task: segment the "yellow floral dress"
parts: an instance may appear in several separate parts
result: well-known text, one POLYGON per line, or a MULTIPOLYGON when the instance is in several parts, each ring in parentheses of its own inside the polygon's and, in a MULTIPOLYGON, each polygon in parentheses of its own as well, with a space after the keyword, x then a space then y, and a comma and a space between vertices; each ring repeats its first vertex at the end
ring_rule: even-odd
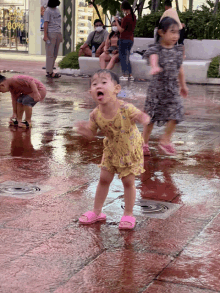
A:
POLYGON ((143 167, 144 160, 143 153, 143 140, 142 136, 135 123, 130 120, 130 115, 136 112, 141 114, 141 111, 131 104, 120 101, 120 106, 115 116, 111 119, 107 119, 103 117, 101 112, 98 107, 91 113, 90 118, 91 127, 93 131, 97 131, 98 128, 104 133, 105 137, 103 141, 104 146, 103 155, 100 167, 107 170, 112 173, 118 173, 120 178, 124 177, 130 174, 139 175, 145 171, 143 167))

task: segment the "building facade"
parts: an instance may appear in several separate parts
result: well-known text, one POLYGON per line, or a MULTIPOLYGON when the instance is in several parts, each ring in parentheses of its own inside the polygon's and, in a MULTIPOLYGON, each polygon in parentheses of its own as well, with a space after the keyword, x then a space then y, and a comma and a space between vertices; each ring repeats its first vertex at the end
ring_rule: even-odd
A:
MULTIPOLYGON (((29 54, 44 55, 45 53, 45 44, 43 40, 43 13, 48 0, 0 0, 0 50, 9 51, 28 52, 29 54)), ((88 5, 85 0, 61 0, 61 3, 59 7, 62 18, 62 28, 64 43, 60 46, 59 55, 65 55, 74 50, 77 44, 85 41, 89 33, 94 30, 93 25, 94 19, 98 17, 93 7, 88 5)), ((101 7, 99 7, 100 14, 102 15, 103 21, 105 23, 104 15, 103 15, 101 7)))
MULTIPOLYGON (((47 4, 48 0, 0 0, 0 50, 9 51, 14 51, 27 52, 30 54, 45 55, 45 44, 43 40, 43 12, 47 4)), ((62 28, 64 43, 60 46, 59 53, 60 56, 65 55, 74 50, 77 44, 85 41, 89 33, 94 29, 93 26, 94 19, 98 18, 98 17, 93 6, 88 6, 86 0, 60 0, 61 2, 59 7, 62 18, 62 28)), ((180 11, 184 11, 188 6, 188 0, 179 0, 180 11)), ((201 0, 194 0, 194 8, 197 9, 205 2, 201 0)), ((104 24, 108 24, 102 11, 101 7, 98 8, 104 24)))

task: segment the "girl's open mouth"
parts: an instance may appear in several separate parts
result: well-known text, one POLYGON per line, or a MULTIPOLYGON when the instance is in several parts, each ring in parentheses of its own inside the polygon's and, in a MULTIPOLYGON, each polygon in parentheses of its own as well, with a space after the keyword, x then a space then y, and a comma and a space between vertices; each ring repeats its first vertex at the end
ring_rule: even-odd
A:
POLYGON ((98 97, 100 98, 104 96, 103 92, 102 91, 98 91, 97 94, 98 97))

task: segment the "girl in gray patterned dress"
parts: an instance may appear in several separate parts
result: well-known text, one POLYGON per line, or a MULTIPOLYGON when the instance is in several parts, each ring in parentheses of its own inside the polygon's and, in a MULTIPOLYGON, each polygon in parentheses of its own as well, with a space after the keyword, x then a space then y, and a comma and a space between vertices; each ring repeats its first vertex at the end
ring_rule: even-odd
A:
POLYGON ((158 29, 157 43, 150 45, 148 50, 144 54, 143 58, 149 58, 152 78, 149 85, 147 96, 145 103, 145 112, 151 116, 151 123, 144 127, 143 137, 145 142, 143 149, 144 151, 144 155, 150 155, 148 144, 149 137, 152 131, 154 123, 156 122, 158 126, 166 124, 165 132, 162 136, 159 143, 159 148, 166 154, 173 155, 176 153, 175 149, 171 143, 171 136, 175 130, 176 124, 182 121, 184 113, 181 99, 181 95, 186 98, 188 91, 186 86, 182 64, 183 58, 183 50, 181 45, 177 46, 176 44, 179 38, 179 28, 177 22, 173 19, 169 17, 165 17, 160 23, 158 29))

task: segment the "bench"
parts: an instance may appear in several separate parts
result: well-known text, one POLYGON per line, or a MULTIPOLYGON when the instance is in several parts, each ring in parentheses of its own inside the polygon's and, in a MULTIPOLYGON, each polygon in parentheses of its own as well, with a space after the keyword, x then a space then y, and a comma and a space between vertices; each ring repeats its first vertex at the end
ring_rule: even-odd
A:
MULTIPOLYGON (((185 78, 186 82, 193 83, 199 83, 203 84, 207 83, 207 73, 210 61, 208 60, 185 60, 183 63, 184 72, 185 74, 185 78)), ((145 60, 139 59, 141 60, 131 60, 132 74, 135 79, 150 79, 150 67, 145 60)), ((99 58, 95 57, 79 57, 80 74, 91 75, 99 69, 100 69, 99 58)), ((122 75, 121 68, 119 63, 114 66, 113 71, 120 76, 122 75)))
MULTIPOLYGON (((212 58, 220 54, 220 40, 185 40, 185 46, 186 60, 184 60, 183 65, 185 76, 186 82, 193 83, 207 84, 207 72, 212 58)), ((149 79, 150 77, 149 73, 150 69, 150 66, 148 66, 146 60, 138 59, 136 60, 131 57, 130 59, 132 68, 132 74, 135 79, 149 79)), ((99 58, 93 57, 79 57, 80 74, 91 75, 100 68, 99 62, 99 58)), ((154 43, 154 39, 150 38, 134 38, 133 51, 141 51, 146 49, 149 45, 154 43)), ((119 75, 123 75, 122 74, 119 62, 114 68, 113 71, 119 75)), ((62 73, 62 70, 59 72, 62 73)))

